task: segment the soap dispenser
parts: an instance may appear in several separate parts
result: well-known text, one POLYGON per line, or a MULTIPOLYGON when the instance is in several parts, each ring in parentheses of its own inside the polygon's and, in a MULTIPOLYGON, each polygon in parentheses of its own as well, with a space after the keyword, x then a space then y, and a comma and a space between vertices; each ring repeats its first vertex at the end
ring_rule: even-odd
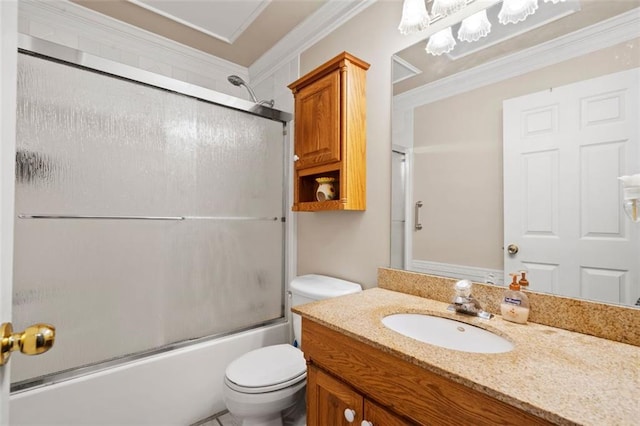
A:
POLYGON ((520 285, 518 282, 518 274, 512 274, 512 281, 508 289, 504 293, 503 299, 501 303, 501 314, 504 319, 513 322, 522 324, 526 324, 529 314, 529 301, 527 295, 520 290, 520 285))

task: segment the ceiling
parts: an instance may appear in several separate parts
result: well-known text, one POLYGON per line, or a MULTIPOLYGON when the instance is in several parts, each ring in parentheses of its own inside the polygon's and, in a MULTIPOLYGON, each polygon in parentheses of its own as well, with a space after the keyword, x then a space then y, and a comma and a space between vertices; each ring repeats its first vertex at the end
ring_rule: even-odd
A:
POLYGON ((288 33, 308 18, 329 0, 70 0, 75 3, 103 14, 148 31, 242 66, 247 67, 252 64, 288 33))

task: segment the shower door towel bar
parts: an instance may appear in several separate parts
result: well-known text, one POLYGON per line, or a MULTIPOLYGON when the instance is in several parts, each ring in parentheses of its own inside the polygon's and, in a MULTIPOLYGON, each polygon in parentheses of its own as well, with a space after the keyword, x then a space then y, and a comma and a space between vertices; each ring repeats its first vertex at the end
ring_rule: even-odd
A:
POLYGON ((197 220, 225 220, 229 221, 234 220, 259 221, 276 221, 281 219, 278 217, 228 217, 206 216, 110 216, 88 215, 67 215, 45 214, 19 214, 18 219, 64 219, 117 220, 147 220, 170 221, 197 220))

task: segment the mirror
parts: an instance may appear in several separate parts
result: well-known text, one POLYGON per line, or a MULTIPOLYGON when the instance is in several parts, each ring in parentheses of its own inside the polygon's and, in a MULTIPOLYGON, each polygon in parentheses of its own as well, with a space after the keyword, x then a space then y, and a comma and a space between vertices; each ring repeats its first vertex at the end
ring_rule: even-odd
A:
MULTIPOLYGON (((640 224, 631 223, 622 210, 622 188, 617 176, 640 173, 640 160, 638 111, 640 52, 640 1, 568 1, 556 4, 540 1, 537 12, 519 24, 500 25, 496 18, 500 3, 487 10, 493 33, 473 44, 459 41, 451 53, 433 57, 425 52, 426 40, 396 53, 393 58, 393 130, 391 232, 391 267, 436 275, 504 285, 510 281, 510 273, 526 270, 531 290, 634 306, 640 297, 640 224), (625 76, 630 87, 582 93, 605 80, 616 84, 625 76), (602 138, 566 152, 556 148, 559 141, 584 141, 594 136, 602 138), (574 133, 567 134, 566 103, 576 120, 574 133), (534 150, 513 152, 513 146, 540 145, 534 150), (625 120, 626 135, 618 134, 617 123, 625 120), (541 241, 563 241, 558 246, 535 245, 541 241), (601 265, 592 262, 611 257, 613 263, 601 265), (529 255, 536 250, 544 255, 539 260, 529 255), (573 240, 567 242, 565 228, 570 228, 573 240), (539 20, 523 25, 539 14, 539 20)), ((453 26, 453 35, 457 34, 458 24, 453 26)))

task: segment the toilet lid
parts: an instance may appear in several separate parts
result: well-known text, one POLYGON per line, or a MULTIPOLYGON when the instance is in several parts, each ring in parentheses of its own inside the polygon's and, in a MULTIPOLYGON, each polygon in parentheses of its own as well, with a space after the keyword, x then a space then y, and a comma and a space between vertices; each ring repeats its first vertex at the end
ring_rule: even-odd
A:
POLYGON ((226 369, 226 377, 228 381, 238 386, 232 386, 238 390, 237 387, 246 388, 249 393, 253 390, 269 391, 279 389, 300 381, 306 377, 306 363, 302 351, 288 344, 281 344, 261 348, 251 351, 234 360, 226 369))

